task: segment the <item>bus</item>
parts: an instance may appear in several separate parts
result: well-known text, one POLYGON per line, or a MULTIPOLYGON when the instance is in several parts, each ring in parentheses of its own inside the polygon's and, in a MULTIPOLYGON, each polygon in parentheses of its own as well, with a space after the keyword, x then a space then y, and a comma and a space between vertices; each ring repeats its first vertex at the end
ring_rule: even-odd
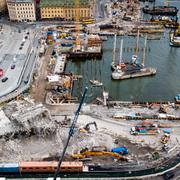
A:
POLYGON ((82 22, 85 26, 87 24, 91 24, 95 23, 95 19, 94 18, 90 18, 88 19, 83 19, 82 22))

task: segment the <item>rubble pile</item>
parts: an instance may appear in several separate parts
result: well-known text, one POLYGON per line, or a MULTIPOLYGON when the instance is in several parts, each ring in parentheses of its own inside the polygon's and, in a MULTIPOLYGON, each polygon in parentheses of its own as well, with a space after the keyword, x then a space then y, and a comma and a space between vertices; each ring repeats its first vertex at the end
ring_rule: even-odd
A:
POLYGON ((11 103, 7 106, 2 109, 1 111, 3 122, 1 119, 0 123, 6 128, 1 129, 0 132, 0 137, 4 137, 8 139, 16 138, 20 136, 24 136, 28 137, 32 135, 46 136, 47 135, 54 133, 56 129, 55 123, 51 122, 51 117, 49 111, 41 104, 32 104, 26 103, 23 101, 17 101, 11 103), (3 118, 6 117, 5 119, 3 118))

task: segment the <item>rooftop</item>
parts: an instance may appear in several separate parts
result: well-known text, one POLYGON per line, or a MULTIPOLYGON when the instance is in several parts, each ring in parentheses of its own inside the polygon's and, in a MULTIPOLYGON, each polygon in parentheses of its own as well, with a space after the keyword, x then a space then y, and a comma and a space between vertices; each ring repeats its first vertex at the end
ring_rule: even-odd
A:
MULTIPOLYGON (((40 3, 40 7, 65 7, 70 8, 68 7, 73 7, 75 6, 76 0, 41 0, 40 3)), ((80 0, 80 7, 89 7, 90 5, 90 4, 89 0, 80 0)))
POLYGON ((8 3, 30 3, 34 2, 34 0, 7 0, 8 3))

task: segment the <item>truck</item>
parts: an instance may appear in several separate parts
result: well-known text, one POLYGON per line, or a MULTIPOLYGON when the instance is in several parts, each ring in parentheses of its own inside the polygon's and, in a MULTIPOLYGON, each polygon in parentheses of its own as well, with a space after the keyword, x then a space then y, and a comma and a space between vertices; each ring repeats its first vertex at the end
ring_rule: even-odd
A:
POLYGON ((159 129, 149 129, 144 127, 134 126, 136 127, 132 127, 130 131, 130 134, 133 135, 155 135, 159 133, 159 129))

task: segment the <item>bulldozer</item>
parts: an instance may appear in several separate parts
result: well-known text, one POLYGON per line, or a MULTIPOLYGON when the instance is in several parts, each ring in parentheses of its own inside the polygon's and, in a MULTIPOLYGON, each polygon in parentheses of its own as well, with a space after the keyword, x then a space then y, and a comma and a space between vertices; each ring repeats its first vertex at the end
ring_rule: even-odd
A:
POLYGON ((168 105, 161 105, 159 109, 159 113, 167 113, 168 109, 168 105))
POLYGON ((90 132, 90 126, 93 125, 94 125, 95 129, 98 130, 96 122, 94 121, 95 122, 91 122, 85 125, 84 127, 79 129, 79 132, 86 133, 86 132, 90 132))

